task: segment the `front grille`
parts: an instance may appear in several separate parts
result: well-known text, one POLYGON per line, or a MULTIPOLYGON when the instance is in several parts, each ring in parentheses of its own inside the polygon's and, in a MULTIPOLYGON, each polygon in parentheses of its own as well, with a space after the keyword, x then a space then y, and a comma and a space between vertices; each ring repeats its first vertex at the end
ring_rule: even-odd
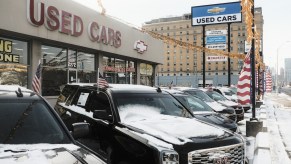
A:
POLYGON ((235 164, 242 164, 244 160, 244 148, 243 144, 237 144, 235 145, 227 146, 215 148, 198 150, 188 153, 188 164, 235 164))

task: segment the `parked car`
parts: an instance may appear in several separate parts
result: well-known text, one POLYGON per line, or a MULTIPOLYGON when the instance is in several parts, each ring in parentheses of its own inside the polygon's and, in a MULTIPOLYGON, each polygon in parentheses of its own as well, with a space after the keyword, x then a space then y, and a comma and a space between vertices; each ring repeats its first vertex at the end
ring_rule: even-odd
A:
POLYGON ((174 97, 188 109, 194 114, 194 117, 200 120, 213 124, 217 125, 230 130, 234 132, 240 132, 238 126, 235 121, 232 120, 222 114, 215 112, 211 107, 201 100, 200 99, 178 90, 164 90, 169 93, 174 97))
POLYGON ((215 110, 215 112, 223 114, 227 117, 231 119, 236 122, 237 121, 237 117, 234 108, 233 108, 229 106, 223 105, 215 101, 211 98, 203 91, 202 90, 197 88, 181 87, 174 87, 173 89, 182 91, 200 99, 206 103, 213 109, 215 110))
POLYGON ((209 88, 207 89, 203 89, 207 95, 217 102, 227 106, 229 106, 235 109, 236 114, 237 118, 237 122, 238 122, 244 119, 244 110, 242 106, 236 102, 231 101, 229 100, 221 94, 220 94, 212 89, 213 88, 209 88))
MULTIPOLYGON (((214 88, 214 90, 226 97, 228 99, 235 102, 238 102, 237 93, 237 88, 235 87, 223 87, 219 88, 214 88)), ((240 105, 244 108, 244 112, 247 112, 251 107, 251 105, 250 104, 242 105, 242 104, 240 105)))
POLYGON ((168 93, 156 88, 138 85, 116 84, 110 84, 108 88, 98 88, 92 84, 67 84, 62 91, 56 104, 55 109, 59 114, 70 130, 72 123, 82 121, 89 123, 92 132, 90 137, 78 141, 104 157, 109 163, 116 164, 163 164, 168 163, 177 164, 200 163, 204 162, 211 163, 243 163, 245 158, 244 153, 245 146, 243 137, 237 134, 213 125, 207 124, 192 118, 194 116, 187 109, 168 93))
MULTIPOLYGON (((71 134, 61 120, 58 115, 48 103, 43 98, 32 91, 22 87, 14 86, 0 85, 0 134, 0 163, 3 164, 28 164, 32 163, 49 164, 61 163, 68 164, 80 163, 97 164, 106 164, 103 160, 90 152, 90 150, 80 146, 76 143, 71 134)), ((88 124, 85 123, 73 124, 72 134, 76 137, 81 137, 88 132, 88 124)))

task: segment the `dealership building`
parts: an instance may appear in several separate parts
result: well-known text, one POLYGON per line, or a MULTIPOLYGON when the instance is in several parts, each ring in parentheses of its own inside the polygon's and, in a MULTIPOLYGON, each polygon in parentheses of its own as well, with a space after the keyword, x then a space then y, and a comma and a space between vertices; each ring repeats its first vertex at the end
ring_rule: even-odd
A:
POLYGON ((81 82, 82 83, 96 83, 98 69, 101 74, 109 83, 130 84, 139 84, 153 86, 155 83, 156 66, 163 63, 163 42, 153 38, 149 35, 133 27, 90 9, 83 6, 71 0, 52 1, 38 0, 23 0, 19 1, 1 0, 0 7, 0 84, 15 84, 31 88, 33 79, 39 63, 41 63, 41 91, 43 96, 57 96, 62 86, 67 83, 81 82))

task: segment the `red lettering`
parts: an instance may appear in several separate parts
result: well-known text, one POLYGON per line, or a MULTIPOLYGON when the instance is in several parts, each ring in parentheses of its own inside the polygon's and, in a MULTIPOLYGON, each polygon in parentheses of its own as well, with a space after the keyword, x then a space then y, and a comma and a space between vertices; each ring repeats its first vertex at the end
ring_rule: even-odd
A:
POLYGON ((94 42, 99 40, 99 36, 97 32, 98 32, 99 27, 98 23, 94 22, 91 22, 88 27, 89 35, 90 40, 94 42))
POLYGON ((73 31, 72 35, 78 37, 76 36, 80 36, 82 34, 83 30, 83 23, 82 19, 78 16, 74 15, 73 24, 73 31))
POLYGON ((67 34, 71 34, 71 20, 72 14, 65 11, 62 11, 61 22, 60 32, 67 34))
POLYGON ((121 46, 121 35, 120 31, 116 31, 114 43, 114 47, 118 48, 119 47, 121 46))
POLYGON ((48 29, 53 31, 59 29, 60 24, 59 20, 58 16, 59 18, 59 12, 57 8, 53 6, 49 6, 46 11, 45 13, 47 18, 47 20, 45 24, 48 29))
POLYGON ((38 3, 38 8, 36 9, 37 11, 37 18, 35 18, 35 11, 34 0, 27 0, 27 5, 29 9, 28 8, 27 14, 27 18, 30 23, 35 26, 39 26, 43 25, 44 21, 44 4, 42 3, 38 3))
POLYGON ((102 26, 102 30, 101 28, 99 43, 101 40, 104 44, 108 44, 107 39, 107 31, 105 26, 102 26))
POLYGON ((108 42, 111 46, 114 45, 115 33, 113 29, 109 28, 108 29, 108 42))

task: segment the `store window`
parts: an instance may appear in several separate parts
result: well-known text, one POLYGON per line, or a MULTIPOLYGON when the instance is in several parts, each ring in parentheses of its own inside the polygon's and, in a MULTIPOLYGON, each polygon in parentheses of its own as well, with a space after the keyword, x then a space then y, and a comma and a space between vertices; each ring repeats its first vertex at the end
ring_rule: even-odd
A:
MULTIPOLYGON (((70 65, 70 67, 73 67, 75 63, 74 54, 74 52, 70 51, 70 55, 69 60, 72 63, 68 64, 67 63, 67 49, 42 45, 41 47, 42 53, 42 67, 43 65, 42 74, 42 95, 45 96, 54 96, 59 95, 60 89, 61 86, 69 82, 67 78, 68 77, 67 70, 67 65, 70 65)), ((73 79, 70 80, 73 81, 73 79)))
POLYGON ((142 85, 153 86, 153 66, 149 64, 141 63, 140 66, 140 84, 142 85))
POLYGON ((95 66, 95 56, 96 55, 83 52, 78 52, 77 55, 77 82, 86 83, 95 83, 97 78, 96 75, 97 77, 95 66))
POLYGON ((0 84, 5 85, 5 84, 14 85, 18 85, 22 86, 27 87, 27 83, 28 79, 27 77, 28 73, 27 71, 28 63, 28 43, 23 41, 16 40, 8 38, 0 37, 0 84))
POLYGON ((103 68, 104 76, 109 83, 124 84, 136 84, 136 80, 135 62, 116 58, 112 58, 104 56, 103 59, 103 68))

